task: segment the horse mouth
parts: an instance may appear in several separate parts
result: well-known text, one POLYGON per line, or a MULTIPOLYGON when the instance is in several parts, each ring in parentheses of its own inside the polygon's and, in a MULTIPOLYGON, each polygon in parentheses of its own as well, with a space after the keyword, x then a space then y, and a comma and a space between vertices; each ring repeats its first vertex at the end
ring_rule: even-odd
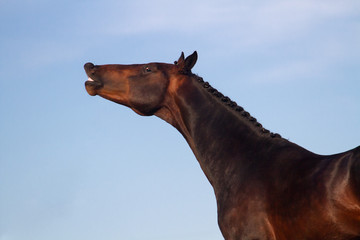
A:
POLYGON ((95 80, 90 77, 88 77, 88 79, 85 83, 85 87, 87 92, 88 92, 89 95, 93 96, 97 95, 97 90, 98 90, 103 87, 103 83, 100 81, 96 79, 97 80, 95 80))

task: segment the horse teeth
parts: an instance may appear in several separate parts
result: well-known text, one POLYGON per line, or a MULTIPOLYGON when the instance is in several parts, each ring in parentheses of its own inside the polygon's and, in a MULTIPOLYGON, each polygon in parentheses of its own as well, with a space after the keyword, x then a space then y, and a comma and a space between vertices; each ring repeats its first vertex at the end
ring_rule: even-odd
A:
POLYGON ((89 77, 88 80, 89 81, 95 81, 93 79, 89 77))

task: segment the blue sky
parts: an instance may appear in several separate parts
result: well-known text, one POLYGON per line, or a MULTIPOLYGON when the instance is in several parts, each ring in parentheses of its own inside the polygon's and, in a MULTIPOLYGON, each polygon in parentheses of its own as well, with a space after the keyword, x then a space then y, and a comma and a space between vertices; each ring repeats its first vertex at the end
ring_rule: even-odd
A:
POLYGON ((221 1, 203 0, 197 1, 133 0, 115 1, 111 0, 97 1, 0 0, 0 240, 55 240, 130 239, 166 240, 171 239, 210 240, 223 239, 217 226, 215 197, 211 188, 186 142, 174 128, 156 117, 141 117, 124 107, 97 97, 89 97, 84 88, 86 77, 82 67, 85 62, 91 61, 97 64, 119 63, 174 62, 183 50, 186 55, 198 50, 199 60, 193 71, 247 110, 267 128, 316 153, 331 154, 348 150, 360 145, 360 2, 355 0, 335 1, 331 0, 221 1))

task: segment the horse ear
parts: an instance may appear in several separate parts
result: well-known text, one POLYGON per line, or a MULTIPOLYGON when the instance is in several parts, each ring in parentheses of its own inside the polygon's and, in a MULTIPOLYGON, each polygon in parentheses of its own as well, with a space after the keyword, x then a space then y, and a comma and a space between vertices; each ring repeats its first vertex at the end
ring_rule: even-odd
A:
POLYGON ((178 60, 174 62, 175 65, 179 65, 180 66, 184 65, 185 57, 184 56, 184 52, 182 52, 181 55, 178 60))
POLYGON ((192 71, 191 70, 195 64, 197 60, 198 56, 196 51, 194 51, 194 53, 189 56, 185 59, 183 51, 178 61, 175 62, 176 66, 177 64, 181 70, 182 71, 187 73, 192 71))
POLYGON ((185 59, 185 67, 184 69, 190 72, 192 68, 193 68, 197 61, 198 57, 197 51, 193 51, 195 52, 189 56, 185 59))

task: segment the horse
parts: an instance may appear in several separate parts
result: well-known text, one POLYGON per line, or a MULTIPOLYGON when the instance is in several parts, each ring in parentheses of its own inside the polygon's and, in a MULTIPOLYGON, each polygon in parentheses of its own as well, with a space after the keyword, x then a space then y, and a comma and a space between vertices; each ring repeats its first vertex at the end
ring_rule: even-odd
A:
POLYGON ((172 64, 155 62, 144 64, 120 65, 121 64, 97 65, 87 62, 84 66, 88 79, 85 83, 86 91, 92 96, 98 95, 113 102, 129 107, 138 114, 145 116, 155 115, 175 127, 187 141, 208 180, 214 189, 217 205, 218 224, 225 240, 351 240, 360 239, 360 146, 346 152, 333 155, 318 155, 265 129, 259 122, 240 106, 191 71, 198 59, 197 51, 185 58, 183 51, 180 58, 172 64))

